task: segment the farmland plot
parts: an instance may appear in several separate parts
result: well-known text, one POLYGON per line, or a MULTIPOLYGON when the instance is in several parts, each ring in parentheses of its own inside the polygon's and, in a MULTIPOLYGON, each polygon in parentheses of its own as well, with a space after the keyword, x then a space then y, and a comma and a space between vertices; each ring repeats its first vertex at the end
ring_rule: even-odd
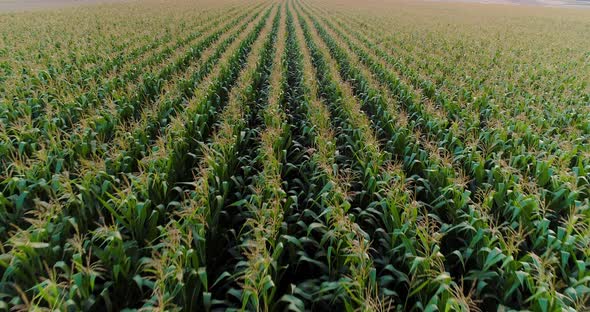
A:
POLYGON ((332 0, 242 1, 173 1, 168 2, 116 3, 0 15, 0 309, 8 310, 116 311, 121 310, 245 310, 249 311, 364 310, 493 311, 497 310, 582 311, 590 305, 590 59, 590 11, 472 4, 332 0))

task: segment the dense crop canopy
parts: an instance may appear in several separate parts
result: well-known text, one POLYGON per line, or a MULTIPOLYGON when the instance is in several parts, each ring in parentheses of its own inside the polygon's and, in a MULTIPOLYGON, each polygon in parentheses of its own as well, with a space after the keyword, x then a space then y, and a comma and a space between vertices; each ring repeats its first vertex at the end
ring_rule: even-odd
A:
POLYGON ((332 0, 176 1, 119 3, 0 15, 0 310, 118 311, 124 309, 150 310, 343 311, 494 311, 498 310, 581 311, 590 306, 590 92, 590 11, 467 4, 332 0))

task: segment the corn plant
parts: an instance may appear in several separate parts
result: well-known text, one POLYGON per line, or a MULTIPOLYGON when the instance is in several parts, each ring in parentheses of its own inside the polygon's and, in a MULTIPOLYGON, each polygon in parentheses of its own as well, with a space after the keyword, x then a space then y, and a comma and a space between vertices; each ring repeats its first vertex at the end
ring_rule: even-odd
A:
POLYGON ((443 2, 263 0, 249 2, 172 0, 165 2, 126 2, 0 14, 0 310, 167 311, 439 311, 586 311, 590 303, 590 91, 587 48, 589 17, 585 10, 453 4, 443 2))

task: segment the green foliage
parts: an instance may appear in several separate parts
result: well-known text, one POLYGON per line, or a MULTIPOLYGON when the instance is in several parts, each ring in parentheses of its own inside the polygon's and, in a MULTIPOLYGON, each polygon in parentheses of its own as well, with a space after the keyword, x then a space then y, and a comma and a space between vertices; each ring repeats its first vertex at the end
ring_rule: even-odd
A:
MULTIPOLYGON (((390 32, 386 26, 395 24, 379 12, 353 13, 354 6, 292 0, 248 3, 211 3, 198 8, 192 3, 138 5, 133 3, 45 12, 2 15, 14 29, 3 33, 0 68, 0 310, 306 311, 310 310, 383 311, 492 311, 496 310, 581 311, 590 305, 590 189, 588 88, 580 82, 587 74, 564 65, 563 74, 550 69, 542 62, 524 67, 516 42, 511 56, 503 46, 490 55, 464 46, 468 42, 491 40, 461 29, 466 38, 446 34, 409 23, 406 29, 390 32), (101 29, 90 31, 87 25, 61 32, 41 29, 61 28, 83 20, 101 29)), ((392 16, 408 21, 400 12, 387 12, 392 16)))

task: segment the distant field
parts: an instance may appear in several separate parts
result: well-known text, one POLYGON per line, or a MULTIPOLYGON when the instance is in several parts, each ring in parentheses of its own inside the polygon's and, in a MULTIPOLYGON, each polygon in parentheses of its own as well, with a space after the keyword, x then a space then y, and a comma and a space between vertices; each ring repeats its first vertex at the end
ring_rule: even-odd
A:
MULTIPOLYGON (((142 0, 0 0, 0 12, 12 12, 36 10, 63 8, 82 5, 101 4, 124 2, 131 2, 136 1, 140 4, 142 0)), ((452 2, 459 2, 491 4, 505 4, 514 5, 537 6, 571 7, 590 8, 590 0, 422 0, 428 2, 443 2, 447 1, 452 2)))
POLYGON ((127 1, 128 2, 134 0, 0 0, 0 12, 12 12, 49 9, 65 8, 69 7, 83 5, 101 4, 108 3, 115 3, 127 1))
POLYGON ((5 311, 486 311, 587 311, 590 303, 590 10, 539 6, 391 0, 239 0, 60 1, 0 2, 0 38, 0 310, 5 311))
POLYGON ((590 8, 590 1, 586 0, 424 0, 426 1, 441 2, 439 1, 460 2, 470 3, 493 4, 515 5, 524 6, 538 6, 572 8, 590 8))

